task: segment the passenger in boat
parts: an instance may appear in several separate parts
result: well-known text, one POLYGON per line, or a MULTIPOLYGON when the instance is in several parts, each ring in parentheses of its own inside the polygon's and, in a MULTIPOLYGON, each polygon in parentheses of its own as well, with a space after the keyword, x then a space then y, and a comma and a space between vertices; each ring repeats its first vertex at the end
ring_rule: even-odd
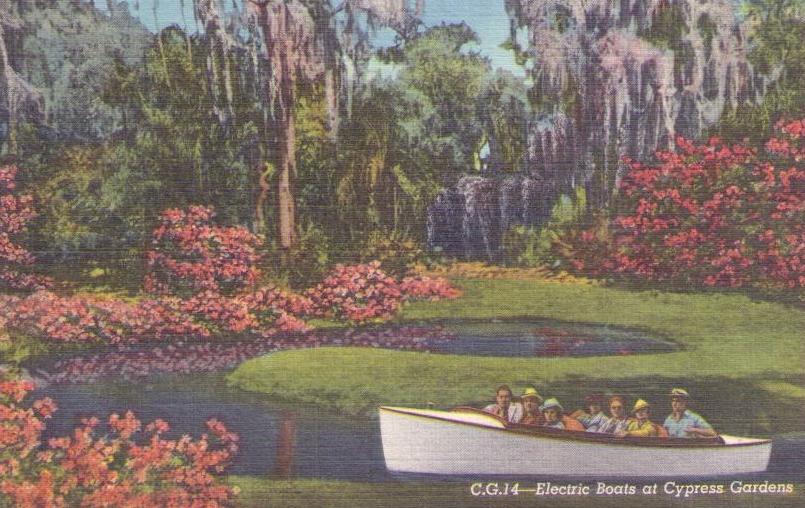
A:
POLYGON ((527 387, 524 391, 520 398, 524 412, 522 420, 518 423, 526 425, 532 425, 536 426, 543 425, 545 421, 544 417, 540 409, 540 405, 543 401, 542 398, 534 387, 527 387))
POLYGON ((609 419, 602 410, 604 399, 603 393, 593 393, 585 396, 585 402, 587 406, 587 410, 578 410, 570 415, 575 418, 590 432, 596 432, 601 424, 605 423, 609 419))
POLYGON ((614 395, 609 398, 609 408, 611 416, 605 421, 601 421, 594 432, 602 433, 615 434, 622 431, 625 431, 629 423, 625 407, 625 399, 619 395, 614 395))
POLYGON ((563 408, 556 398, 549 398, 539 408, 543 413, 545 420, 543 426, 553 428, 577 431, 585 431, 584 426, 577 420, 569 416, 563 414, 563 408))
POLYGON ((523 417, 523 407, 520 403, 512 401, 513 392, 508 385, 501 385, 496 392, 496 403, 485 406, 484 411, 498 416, 511 423, 519 423, 523 417))
POLYGON ((672 412, 666 419, 664 423, 664 427, 670 437, 692 438, 707 437, 716 437, 717 434, 712 427, 703 417, 687 408, 690 398, 689 392, 681 388, 675 388, 670 392, 672 412))
POLYGON ((617 436, 622 437, 628 436, 633 437, 657 437, 659 434, 658 426, 649 420, 650 404, 642 399, 638 399, 632 411, 633 418, 630 420, 626 429, 616 433, 617 436))

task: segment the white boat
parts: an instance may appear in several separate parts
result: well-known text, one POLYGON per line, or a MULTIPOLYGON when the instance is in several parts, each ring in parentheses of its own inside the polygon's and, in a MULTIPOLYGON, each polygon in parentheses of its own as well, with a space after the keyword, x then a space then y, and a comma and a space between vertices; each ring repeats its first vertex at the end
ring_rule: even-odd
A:
POLYGON ((379 410, 383 449, 387 469, 393 472, 420 473, 448 475, 532 475, 618 477, 705 476, 730 475, 765 471, 768 465, 772 444, 770 440, 721 435, 711 439, 617 437, 610 435, 510 424, 495 416, 473 408, 459 408, 449 411, 382 406, 379 410))

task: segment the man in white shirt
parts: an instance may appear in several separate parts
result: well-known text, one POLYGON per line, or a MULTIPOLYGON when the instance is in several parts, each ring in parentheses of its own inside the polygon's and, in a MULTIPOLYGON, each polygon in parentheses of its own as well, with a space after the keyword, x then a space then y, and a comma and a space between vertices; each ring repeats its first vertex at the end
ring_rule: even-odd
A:
POLYGON ((483 410, 489 413, 494 414, 502 418, 507 422, 512 423, 519 423, 522 418, 524 413, 522 404, 518 402, 512 402, 513 393, 508 385, 501 385, 496 392, 496 403, 486 406, 483 410))

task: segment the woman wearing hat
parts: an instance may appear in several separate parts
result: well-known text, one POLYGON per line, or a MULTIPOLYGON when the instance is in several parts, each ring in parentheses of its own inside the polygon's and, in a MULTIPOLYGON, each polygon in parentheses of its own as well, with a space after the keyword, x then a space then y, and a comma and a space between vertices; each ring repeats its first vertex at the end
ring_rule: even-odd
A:
POLYGON ((666 419, 664 423, 664 427, 670 437, 690 438, 705 437, 716 437, 717 434, 709 423, 702 417, 696 413, 686 408, 690 400, 690 396, 688 392, 681 388, 673 388, 670 394, 671 400, 672 412, 666 419))
POLYGON ((556 398, 548 398, 539 408, 544 415, 545 421, 544 426, 553 428, 577 431, 585 431, 584 426, 577 420, 563 414, 563 408, 556 398))
POLYGON ((544 416, 540 410, 540 405, 543 401, 542 398, 534 387, 527 387, 524 391, 520 398, 523 407, 524 415, 522 419, 519 423, 526 425, 531 425, 536 426, 543 425, 545 422, 544 416))
POLYGON ((656 437, 659 435, 658 426, 649 420, 650 404, 642 399, 638 399, 632 411, 633 418, 630 421, 625 431, 618 432, 616 435, 622 437, 626 436, 635 437, 656 437))

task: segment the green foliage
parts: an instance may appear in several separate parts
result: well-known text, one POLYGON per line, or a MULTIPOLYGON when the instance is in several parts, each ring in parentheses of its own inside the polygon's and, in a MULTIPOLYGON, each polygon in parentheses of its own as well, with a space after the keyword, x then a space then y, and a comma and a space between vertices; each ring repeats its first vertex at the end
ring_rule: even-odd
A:
POLYGON ((503 257, 506 263, 510 265, 522 267, 534 267, 543 265, 543 256, 546 250, 546 246, 544 241, 544 237, 538 228, 520 225, 515 225, 505 232, 502 241, 502 247, 503 257))
POLYGON ((494 142, 490 146, 491 156, 499 161, 503 170, 518 171, 521 167, 523 156, 526 150, 527 140, 527 123, 530 113, 526 87, 523 79, 516 77, 508 71, 499 70, 488 78, 480 95, 477 100, 477 113, 479 122, 483 125, 485 131, 494 142))
POLYGON ((103 94, 105 73, 114 67, 115 60, 128 62, 129 66, 141 64, 145 49, 153 38, 144 25, 136 18, 121 10, 112 18, 84 2, 69 0, 52 0, 45 2, 17 2, 25 6, 19 9, 24 27, 15 46, 19 51, 18 63, 23 66, 26 77, 34 86, 43 91, 47 101, 48 123, 62 138, 78 140, 99 140, 109 136, 114 132, 120 119, 115 107, 98 98, 103 94))
POLYGON ((638 35, 651 43, 652 45, 666 49, 678 50, 683 36, 687 33, 688 29, 686 25, 682 6, 678 4, 668 4, 658 9, 648 29, 639 31, 638 35))
POLYGON ((802 15, 805 6, 801 0, 747 0, 743 5, 744 16, 749 27, 750 59, 755 71, 773 78, 766 94, 758 104, 732 105, 722 116, 721 120, 708 132, 731 142, 742 142, 759 143, 771 135, 774 125, 779 119, 799 117, 805 112, 805 90, 802 86, 802 77, 805 73, 805 47, 802 43, 805 38, 805 20, 802 15))
POLYGON ((331 267, 333 263, 332 259, 334 248, 330 239, 321 229, 311 224, 300 228, 297 234, 297 243, 289 254, 290 260, 278 275, 280 279, 287 279, 287 283, 293 288, 307 288, 322 280, 325 274, 331 267))
POLYGON ((502 245, 505 260, 511 265, 524 267, 534 267, 544 265, 555 265, 557 261, 552 254, 552 247, 563 234, 577 226, 589 217, 589 212, 585 188, 580 186, 575 188, 574 196, 561 195, 554 205, 549 221, 539 228, 518 225, 511 228, 504 234, 502 245))
POLYGON ((369 236, 365 245, 361 250, 361 260, 365 262, 374 261, 379 261, 384 272, 394 277, 400 278, 410 274, 415 265, 423 263, 426 257, 425 253, 417 242, 398 233, 387 231, 373 231, 369 236))
POLYGON ((421 95, 421 99, 433 113, 427 119, 428 130, 424 141, 432 162, 440 168, 443 180, 449 182, 460 172, 471 167, 473 153, 483 133, 476 119, 475 101, 482 90, 485 77, 490 71, 490 63, 477 53, 464 51, 463 47, 468 43, 477 41, 477 37, 465 24, 455 25, 443 25, 429 29, 405 46, 403 63, 399 73, 399 80, 402 85, 421 95))

